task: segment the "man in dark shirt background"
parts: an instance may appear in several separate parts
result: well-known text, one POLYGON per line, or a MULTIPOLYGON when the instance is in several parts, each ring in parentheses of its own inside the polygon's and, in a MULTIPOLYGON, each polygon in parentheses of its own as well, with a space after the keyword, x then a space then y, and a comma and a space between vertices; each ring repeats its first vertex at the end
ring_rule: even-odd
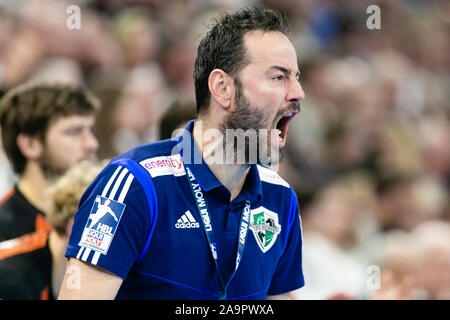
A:
POLYGON ((48 244, 48 235, 52 228, 45 215, 47 186, 55 179, 62 175, 72 166, 82 160, 96 158, 98 143, 92 132, 99 106, 98 100, 90 93, 83 89, 67 85, 34 82, 21 85, 8 91, 0 100, 0 120, 3 148, 15 172, 19 177, 18 183, 4 195, 0 203, 0 299, 50 299, 54 298, 51 288, 51 256, 48 244))

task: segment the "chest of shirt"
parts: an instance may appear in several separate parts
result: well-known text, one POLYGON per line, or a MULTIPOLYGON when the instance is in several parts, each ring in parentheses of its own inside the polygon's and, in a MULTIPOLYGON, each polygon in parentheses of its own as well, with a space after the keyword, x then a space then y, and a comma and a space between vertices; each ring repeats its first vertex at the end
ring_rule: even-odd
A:
POLYGON ((158 200, 158 210, 156 224, 148 250, 136 267, 139 271, 169 280, 205 290, 220 290, 219 271, 226 282, 234 270, 238 242, 246 235, 245 248, 238 268, 232 282, 236 284, 246 283, 242 292, 231 285, 230 291, 238 290, 233 294, 237 296, 264 290, 270 285, 270 281, 285 244, 285 231, 287 212, 283 215, 280 209, 274 208, 281 203, 279 201, 271 205, 263 201, 258 203, 252 203, 248 219, 248 230, 241 230, 241 216, 244 202, 236 202, 228 203, 218 196, 218 190, 203 194, 211 217, 209 222, 199 211, 188 185, 181 180, 171 184, 169 190, 155 183, 158 200), (213 227, 217 241, 217 259, 220 271, 216 268, 204 227, 209 223, 213 227))

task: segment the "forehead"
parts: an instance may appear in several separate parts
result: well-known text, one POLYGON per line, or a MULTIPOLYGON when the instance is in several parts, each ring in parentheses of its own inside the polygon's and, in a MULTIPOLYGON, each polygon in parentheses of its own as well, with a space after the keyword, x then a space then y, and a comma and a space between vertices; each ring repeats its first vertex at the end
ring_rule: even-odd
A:
POLYGON ((263 67, 268 67, 276 65, 297 72, 298 70, 297 55, 294 47, 287 37, 278 31, 272 32, 253 31, 245 34, 244 37, 244 41, 246 49, 246 55, 249 60, 249 65, 255 65, 263 67))
POLYGON ((50 124, 50 128, 57 129, 64 129, 69 127, 78 126, 91 126, 95 123, 95 119, 94 115, 69 115, 67 116, 60 116, 55 118, 50 124))

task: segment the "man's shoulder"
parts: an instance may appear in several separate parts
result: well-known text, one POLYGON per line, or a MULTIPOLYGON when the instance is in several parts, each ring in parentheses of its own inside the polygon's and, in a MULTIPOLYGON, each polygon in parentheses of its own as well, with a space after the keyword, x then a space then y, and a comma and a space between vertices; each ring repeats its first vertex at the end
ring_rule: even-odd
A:
MULTIPOLYGON (((4 195, 0 204, 0 233, 6 232, 9 234, 16 234, 17 230, 21 230, 24 228, 28 230, 30 227, 34 226, 34 220, 37 212, 31 205, 23 196, 19 194, 16 188, 13 188, 4 195)), ((5 240, 2 237, 0 234, 0 240, 5 240)))
POLYGON ((179 176, 185 174, 184 168, 182 164, 181 156, 178 149, 177 142, 179 141, 172 139, 167 139, 137 147, 115 158, 110 162, 109 166, 125 166, 136 176, 141 176, 144 171, 148 172, 152 178, 163 176, 179 176))
POLYGON ((8 192, 3 195, 1 200, 0 201, 0 221, 4 220, 9 219, 13 212, 15 211, 14 208, 17 207, 17 203, 15 195, 15 188, 11 188, 8 192))
POLYGON ((257 165, 258 172, 260 179, 263 184, 271 187, 291 189, 291 187, 288 182, 281 177, 277 172, 270 168, 262 165, 257 165))
POLYGON ((19 212, 14 200, 10 197, 4 201, 0 204, 0 242, 6 240, 13 238, 13 233, 11 233, 12 229, 16 228, 19 222, 18 216, 14 213, 19 212))
MULTIPOLYGON (((49 224, 45 218, 45 214, 32 205, 18 189, 15 187, 3 197, 3 201, 0 205, 0 242, 20 237, 27 234, 35 232, 39 229, 46 230, 48 229, 49 224)), ((24 242, 28 245, 31 242, 24 242)))

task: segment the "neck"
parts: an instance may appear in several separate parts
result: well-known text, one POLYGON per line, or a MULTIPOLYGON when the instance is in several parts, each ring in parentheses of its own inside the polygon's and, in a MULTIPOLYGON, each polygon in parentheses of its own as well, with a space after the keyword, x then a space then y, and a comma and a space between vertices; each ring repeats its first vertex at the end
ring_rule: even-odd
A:
POLYGON ((45 212, 46 205, 45 196, 45 192, 48 183, 41 168, 37 163, 29 161, 26 167, 24 172, 21 176, 18 183, 18 189, 31 204, 41 211, 45 212))
MULTIPOLYGON (((203 158, 213 173, 222 184, 230 191, 231 195, 230 202, 240 193, 244 184, 247 175, 250 169, 250 164, 222 163, 225 161, 217 161, 216 156, 219 151, 219 154, 225 155, 225 150, 223 142, 219 139, 204 140, 206 131, 210 129, 216 129, 220 126, 207 119, 199 119, 195 124, 193 130, 193 137, 197 147, 202 155, 203 158)), ((212 137, 209 133, 206 137, 212 137)))

